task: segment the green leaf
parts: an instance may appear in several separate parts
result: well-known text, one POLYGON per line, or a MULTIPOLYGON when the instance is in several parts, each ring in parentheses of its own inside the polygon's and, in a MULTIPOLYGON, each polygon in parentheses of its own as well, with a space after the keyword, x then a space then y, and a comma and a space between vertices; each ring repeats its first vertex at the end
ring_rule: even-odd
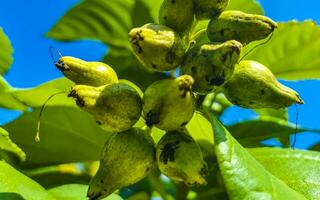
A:
POLYGON ((0 53, 1 51, 0 58, 0 75, 2 75, 9 70, 10 67, 13 61, 13 56, 12 58, 13 50, 13 49, 10 42, 8 38, 1 27, 0 28, 0 53))
POLYGON ((0 161, 0 181, 0 193, 14 193, 18 194, 24 198, 27 199, 40 199, 53 200, 56 198, 54 198, 42 187, 37 183, 31 179, 21 173, 5 162, 4 161, 0 161))
POLYGON ((260 116, 261 117, 273 117, 288 121, 288 109, 286 108, 275 109, 269 108, 265 108, 263 109, 255 109, 254 111, 258 113, 260 116))
POLYGON ((26 159, 26 155, 25 154, 16 144, 12 142, 9 136, 9 133, 5 130, 0 127, 0 150, 2 150, 10 152, 14 154, 22 161, 24 161, 26 159))
POLYGON ((59 105, 64 106, 68 105, 69 106, 75 106, 74 101, 70 98, 66 98, 70 90, 71 92, 71 87, 75 85, 73 82, 65 78, 59 78, 42 84, 36 87, 27 89, 19 89, 12 92, 13 96, 18 100, 26 105, 30 107, 41 107, 48 98, 53 95, 58 93, 60 94, 55 96, 48 102, 47 106, 52 105, 58 106, 59 105), (61 93, 61 92, 65 92, 66 93, 61 93))
POLYGON ((28 155, 25 163, 24 162, 25 167, 31 167, 73 162, 77 162, 98 160, 100 156, 100 152, 106 139, 110 136, 110 133, 106 132, 99 128, 91 116, 85 112, 75 107, 59 106, 48 106, 45 109, 41 119, 41 123, 40 134, 41 142, 35 142, 35 136, 39 113, 39 109, 35 109, 30 113, 26 113, 16 120, 4 126, 10 132, 12 140, 22 148, 23 148, 27 155, 28 155))
POLYGON ((245 121, 232 125, 227 127, 234 137, 242 144, 248 147, 252 147, 255 146, 264 140, 272 138, 284 138, 290 136, 291 134, 309 131, 312 132, 320 132, 320 130, 310 129, 305 128, 298 126, 297 131, 295 124, 289 123, 287 121, 276 118, 268 117, 261 117, 263 118, 253 120, 245 121))
POLYGON ((255 0, 230 0, 230 2, 227 8, 229 10, 239 10, 248 13, 254 14, 258 14, 263 15, 264 13, 264 12, 260 4, 255 0))
POLYGON ((130 14, 134 5, 134 0, 116 0, 112 1, 94 0, 86 0, 80 2, 80 3, 68 11, 60 20, 47 34, 47 36, 58 40, 65 41, 84 39, 97 39, 106 44, 116 46, 122 46, 127 43, 122 42, 128 40, 127 32, 131 26, 130 14))
POLYGON ((257 148, 255 149, 250 149, 249 152, 272 174, 286 183, 288 186, 304 195, 308 199, 316 200, 320 199, 320 153, 318 152, 297 150, 290 149, 268 148, 257 148))
MULTIPOLYGON (((86 185, 74 184, 70 184, 68 185, 64 185, 50 189, 49 192, 58 199, 61 200, 87 200, 87 197, 86 197, 88 186, 86 185)), ((111 194, 111 195, 103 199, 104 200, 123 200, 120 196, 115 194, 111 194)))
MULTIPOLYGON (((320 78, 320 59, 318 55, 320 54, 320 28, 312 21, 307 21, 301 22, 292 21, 285 23, 279 23, 279 27, 275 31, 270 41, 266 44, 259 47, 246 57, 247 60, 255 60, 265 65, 279 78, 289 80, 316 79, 320 78)), ((262 41, 255 42, 247 46, 247 50, 251 49, 262 41)))
POLYGON ((140 26, 153 21, 151 16, 150 10, 145 1, 139 0, 115 0, 111 1, 97 0, 87 0, 79 2, 80 3, 68 11, 60 20, 47 34, 47 36, 58 40, 65 41, 84 39, 91 39, 98 40, 108 45, 113 46, 129 48, 128 33, 131 28, 135 26, 140 26))
POLYGON ((186 127, 191 136, 193 137, 198 144, 202 147, 205 152, 203 153, 206 155, 213 155, 213 134, 210 122, 199 112, 195 112, 191 120, 187 125, 186 127))
POLYGON ((0 107, 8 109, 17 110, 26 111, 28 107, 21 102, 17 99, 16 99, 12 93, 13 93, 14 89, 9 85, 4 78, 0 75, 0 107))
POLYGON ((24 170, 24 174, 31 178, 41 185, 46 188, 50 188, 55 187, 62 185, 69 184, 88 184, 92 176, 88 174, 88 172, 79 169, 84 166, 83 165, 77 164, 64 164, 62 165, 58 165, 33 169, 28 170, 24 170))
POLYGON ((306 199, 299 193, 287 186, 285 183, 278 179, 266 170, 246 149, 241 146, 223 126, 213 115, 212 120, 212 124, 214 132, 215 151, 225 186, 230 199, 232 200, 253 199, 268 199, 279 200, 288 199, 292 200, 296 199, 299 200, 306 199))

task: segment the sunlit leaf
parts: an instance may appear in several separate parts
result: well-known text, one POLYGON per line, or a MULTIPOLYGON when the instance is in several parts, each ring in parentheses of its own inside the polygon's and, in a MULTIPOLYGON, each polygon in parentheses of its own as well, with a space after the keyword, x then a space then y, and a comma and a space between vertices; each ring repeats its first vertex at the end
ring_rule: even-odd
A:
POLYGON ((8 38, 1 27, 0 28, 0 65, 0 75, 4 74, 7 70, 8 71, 13 61, 13 56, 12 58, 13 50, 13 49, 10 42, 8 38))
POLYGON ((318 152, 297 150, 290 149, 268 148, 257 148, 255 149, 249 149, 249 152, 271 173, 286 183, 290 187, 304 195, 307 199, 316 200, 320 199, 320 153, 318 152))
MULTIPOLYGON (((300 22, 293 21, 285 23, 279 23, 279 27, 275 31, 270 41, 266 44, 257 48, 245 58, 258 61, 266 66, 279 78, 289 80, 314 79, 320 78, 320 59, 318 55, 320 54, 320 28, 314 21, 308 21, 300 22)), ((262 42, 260 41, 247 46, 247 50, 262 42)))
MULTIPOLYGON (((49 192, 55 197, 60 200, 87 200, 86 193, 87 195, 88 186, 86 185, 74 184, 70 184, 68 185, 64 185, 50 189, 49 192)), ((105 198, 102 199, 104 200, 123 200, 120 196, 115 194, 111 194, 111 195, 105 198)))
MULTIPOLYGON (((0 161, 0 181, 0 194, 5 193, 8 195, 7 193, 15 193, 19 195, 23 198, 28 200, 29 199, 34 199, 36 196, 38 200, 39 199, 53 200, 56 198, 54 198, 42 187, 37 183, 31 179, 21 173, 8 164, 3 161, 0 161)), ((12 194, 9 196, 13 197, 17 197, 17 195, 12 195, 12 194)))
POLYGON ((128 33, 131 28, 136 26, 140 26, 153 21, 151 16, 150 9, 145 1, 139 0, 115 0, 111 1, 97 0, 84 0, 67 12, 59 21, 47 34, 47 36, 58 40, 65 41, 84 39, 91 39, 98 40, 106 44, 111 46, 124 47, 129 48, 128 33))
POLYGON ((261 117, 263 118, 253 120, 245 121, 232 125, 227 127, 234 137, 241 143, 246 146, 251 146, 251 145, 255 146, 255 144, 259 143, 264 140, 272 138, 284 138, 290 136, 291 134, 309 131, 312 132, 320 132, 320 130, 312 129, 305 128, 298 126, 296 130, 296 124, 289 123, 285 120, 282 120, 278 118, 268 117, 261 117))
POLYGON ((69 184, 88 184, 92 176, 87 173, 80 170, 80 168, 84 166, 81 164, 61 164, 63 165, 58 165, 46 167, 29 169, 30 170, 24 170, 24 174, 25 174, 34 180, 41 185, 46 188, 50 188, 55 187, 62 185, 69 184))
POLYGON ((8 109, 17 110, 26 111, 28 107, 21 102, 12 94, 14 90, 6 81, 0 74, 0 107, 8 109))
POLYGON ((255 109, 254 111, 258 113, 261 117, 273 117, 285 120, 288 120, 288 109, 286 108, 275 109, 269 108, 266 108, 262 109, 255 109))
POLYGON ((75 104, 73 100, 69 98, 67 98, 68 93, 71 91, 71 87, 76 84, 65 78, 60 78, 42 84, 38 86, 33 88, 21 89, 13 91, 12 93, 16 99, 17 99, 30 107, 41 107, 49 97, 55 94, 59 94, 51 98, 47 105, 51 105, 74 106, 75 104), (66 92, 64 93, 61 92, 66 92))
POLYGON ((9 136, 9 133, 5 130, 1 128, 0 129, 0 150, 2 150, 10 152, 16 155, 22 161, 24 161, 26 158, 26 156, 24 152, 14 143, 12 141, 9 136))
POLYGON ((39 109, 35 109, 30 113, 26 113, 16 120, 9 123, 4 128, 10 132, 12 140, 24 150, 28 156, 24 164, 26 167, 30 166, 34 167, 36 166, 51 165, 63 163, 100 160, 100 152, 106 139, 110 136, 110 133, 104 131, 100 128, 98 126, 90 115, 83 111, 75 107, 61 106, 47 106, 41 118, 40 137, 41 141, 39 143, 35 142, 35 136, 39 113, 39 109))
POLYGON ((287 199, 302 200, 306 198, 299 193, 287 186, 285 183, 278 179, 269 172, 244 148, 239 144, 223 126, 215 117, 212 117, 212 125, 214 130, 215 146, 215 151, 225 186, 230 199, 232 200, 253 199, 267 199, 280 200, 287 199))

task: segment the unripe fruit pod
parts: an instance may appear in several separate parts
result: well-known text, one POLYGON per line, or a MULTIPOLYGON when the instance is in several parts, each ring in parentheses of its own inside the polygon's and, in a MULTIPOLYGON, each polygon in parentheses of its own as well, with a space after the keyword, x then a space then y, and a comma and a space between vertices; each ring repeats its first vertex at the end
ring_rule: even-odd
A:
POLYGON ((174 131, 172 132, 167 132, 160 140, 157 145, 156 156, 158 165, 161 172, 173 180, 177 181, 181 181, 185 182, 188 186, 197 185, 202 185, 206 184, 206 180, 203 178, 208 174, 208 170, 206 162, 203 159, 202 153, 199 146, 192 137, 181 131, 174 131))
POLYGON ((150 127, 154 125, 158 128, 164 130, 168 131, 173 130, 177 130, 186 125, 191 119, 194 113, 195 109, 195 99, 194 95, 191 90, 193 83, 193 78, 188 75, 184 75, 174 79, 164 79, 156 82, 149 86, 146 90, 143 97, 143 116, 146 120, 146 124, 150 127))
POLYGON ((187 33, 191 28, 194 20, 193 5, 193 0, 164 0, 159 11, 159 19, 160 23, 169 27, 173 29, 182 36, 187 33))
POLYGON ((105 130, 111 132, 119 132, 127 130, 133 126, 137 122, 141 115, 142 105, 141 97, 135 89, 128 85, 124 83, 118 83, 114 84, 111 84, 99 87, 95 87, 82 85, 77 85, 73 87, 71 92, 70 92, 69 96, 75 98, 78 106, 92 115, 98 124, 105 130))
POLYGON ((251 42, 256 40, 260 40, 265 38, 274 31, 277 26, 277 23, 267 17, 260 15, 249 14, 239 11, 233 11, 224 11, 217 19, 212 19, 208 25, 207 29, 207 33, 209 38, 212 42, 222 42, 233 39, 238 41, 243 44, 247 44, 251 42))
POLYGON ((68 56, 64 56, 59 59, 57 63, 55 63, 56 67, 69 79, 77 84, 87 85, 94 86, 100 86, 104 85, 118 82, 118 78, 116 72, 108 65, 104 63, 100 62, 87 62, 83 60, 73 57, 68 56))
POLYGON ((198 47, 190 50, 187 55, 184 63, 181 69, 181 74, 186 74, 190 75, 194 78, 195 82, 193 88, 194 91, 203 94, 207 94, 211 92, 218 87, 222 86, 226 82, 231 78, 234 68, 235 64, 238 63, 239 58, 242 46, 240 42, 233 40, 224 43, 218 44, 205 44, 198 48, 198 47))
POLYGON ((104 147, 99 168, 96 174, 89 183, 89 187, 87 195, 91 200, 101 199, 111 194, 116 190, 126 186, 128 186, 137 182, 144 178, 153 168, 155 164, 155 148, 153 139, 150 135, 150 131, 137 128, 132 128, 126 131, 114 134, 108 139, 104 147))
POLYGON ((148 24, 142 27, 133 29, 129 32, 130 42, 134 53, 139 60, 147 67, 154 70, 159 71, 163 71, 175 69, 177 67, 182 63, 185 52, 185 48, 181 39, 179 35, 172 29, 168 27, 163 25, 148 24))
POLYGON ((218 16, 225 10, 229 3, 229 0, 194 0, 195 8, 195 13, 196 17, 198 20, 207 19, 211 19, 218 16))
POLYGON ((285 86, 278 82, 276 78, 268 68, 261 64, 257 62, 253 61, 242 61, 236 66, 232 77, 223 87, 223 91, 228 100, 232 103, 241 107, 254 109, 259 108, 275 108, 275 109, 287 107, 295 103, 300 104, 304 104, 297 92, 285 86))

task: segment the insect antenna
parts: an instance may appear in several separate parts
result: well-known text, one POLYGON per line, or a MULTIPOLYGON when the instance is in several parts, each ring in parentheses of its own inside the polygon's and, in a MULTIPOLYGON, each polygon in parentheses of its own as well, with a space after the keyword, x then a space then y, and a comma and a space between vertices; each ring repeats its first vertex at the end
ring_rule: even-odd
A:
POLYGON ((61 51, 58 51, 55 47, 51 46, 50 45, 49 50, 50 54, 52 59, 54 63, 58 63, 57 62, 56 60, 53 52, 55 52, 58 57, 58 61, 62 56, 63 55, 59 52, 61 51))
POLYGON ((57 95, 62 94, 68 93, 65 91, 61 91, 56 93, 55 93, 49 96, 43 104, 40 110, 37 123, 37 127, 36 131, 37 130, 36 134, 35 139, 36 142, 40 142, 40 132, 41 118, 45 108, 47 104, 51 99, 57 95))

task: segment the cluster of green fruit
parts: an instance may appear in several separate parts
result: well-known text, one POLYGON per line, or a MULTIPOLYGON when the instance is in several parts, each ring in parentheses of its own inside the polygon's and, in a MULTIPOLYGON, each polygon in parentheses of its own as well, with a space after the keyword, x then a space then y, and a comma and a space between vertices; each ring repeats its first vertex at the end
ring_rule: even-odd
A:
POLYGON ((199 185, 206 184, 204 177, 208 172, 207 165, 204 160, 199 146, 188 133, 185 127, 191 119, 196 109, 197 94, 204 95, 217 91, 222 91, 230 102, 236 105, 247 108, 279 108, 286 107, 294 103, 303 103, 298 94, 293 90, 279 83, 270 70, 266 67, 254 61, 239 61, 240 54, 243 46, 253 41, 263 39, 269 36, 278 25, 266 16, 248 14, 238 11, 225 11, 230 0, 164 0, 159 13, 160 24, 149 24, 133 29, 129 32, 130 42, 134 53, 144 65, 152 70, 161 71, 175 70, 179 66, 181 75, 176 78, 164 79, 151 84, 145 91, 142 97, 134 84, 123 80, 119 80, 114 70, 106 64, 98 62, 88 62, 72 57, 62 57, 56 64, 57 68, 63 72, 65 76, 76 83, 69 95, 75 99, 78 106, 92 115, 96 121, 104 130, 114 133, 107 141, 104 147, 100 164, 98 171, 89 184, 88 197, 92 199, 100 199, 120 188, 137 182, 146 176, 157 165, 161 172, 175 181, 182 181, 189 185, 199 185), (195 21, 204 19, 210 19, 206 32, 210 41, 190 40, 190 36, 193 32, 195 21), (153 126, 167 132, 155 146, 150 133, 153 126), (142 128, 133 127, 142 115, 147 126, 142 128))

